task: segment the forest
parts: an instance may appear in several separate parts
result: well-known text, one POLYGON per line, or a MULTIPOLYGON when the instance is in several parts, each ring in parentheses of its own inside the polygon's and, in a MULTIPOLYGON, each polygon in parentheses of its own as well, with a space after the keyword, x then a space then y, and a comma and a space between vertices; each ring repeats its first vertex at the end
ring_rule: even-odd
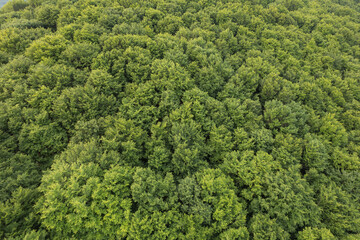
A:
POLYGON ((118 239, 151 240, 174 239, 265 240, 288 239, 311 240, 360 240, 360 2, 356 0, 10 0, 0 11, 0 239, 118 239))

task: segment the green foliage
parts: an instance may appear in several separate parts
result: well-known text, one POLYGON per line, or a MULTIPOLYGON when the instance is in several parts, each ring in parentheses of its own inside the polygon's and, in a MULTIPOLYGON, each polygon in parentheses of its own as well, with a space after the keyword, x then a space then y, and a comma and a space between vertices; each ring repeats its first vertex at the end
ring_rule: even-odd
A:
POLYGON ((325 228, 320 228, 322 229, 308 227, 299 233, 298 239, 302 240, 313 239, 326 239, 330 240, 332 239, 336 239, 334 235, 327 229, 325 228))
POLYGON ((327 152, 327 150, 324 144, 321 140, 317 139, 309 134, 308 133, 305 137, 306 143, 305 142, 304 158, 303 156, 304 166, 307 168, 314 168, 318 170, 318 171, 322 171, 328 167, 329 156, 327 152))
POLYGON ((28 77, 28 84, 32 86, 34 89, 38 89, 42 87, 47 87, 51 89, 55 89, 58 91, 62 90, 66 88, 75 86, 79 84, 83 84, 85 81, 82 72, 78 71, 71 67, 61 64, 50 65, 43 63, 39 63, 31 68, 28 77))
POLYGON ((14 0, 10 1, 6 4, 5 5, 5 6, 0 10, 4 12, 19 11, 25 8, 29 5, 27 1, 23 0, 14 0))
POLYGON ((22 236, 30 229, 37 229, 39 226, 39 217, 34 207, 36 203, 39 196, 38 190, 31 189, 19 187, 13 191, 10 199, 4 202, 0 202, 0 211, 1 215, 0 222, 0 236, 3 238, 9 238, 13 237, 22 236))
POLYGON ((59 35, 46 35, 46 36, 35 41, 27 49, 25 54, 33 60, 37 62, 53 58, 55 61, 59 59, 60 55, 66 48, 67 42, 68 42, 63 36, 59 35))
POLYGON ((360 231, 360 85, 360 7, 357 0, 241 0, 206 1, 202 0, 121 0, 115 1, 97 0, 10 0, 0 11, 0 239, 283 239, 359 239, 360 231))
POLYGON ((40 174, 38 169, 36 165, 29 156, 22 154, 12 154, 2 149, 1 154, 1 158, 4 159, 1 163, 0 183, 1 188, 0 192, 1 202, 4 202, 10 199, 13 192, 15 192, 19 187, 26 188, 32 188, 39 182, 40 178, 40 174))
POLYGON ((70 130, 78 120, 89 120, 107 115, 107 113, 115 111, 115 107, 116 101, 115 97, 111 95, 110 96, 102 94, 98 95, 96 93, 96 89, 90 86, 77 86, 77 87, 65 89, 59 97, 55 101, 53 107, 53 115, 62 126, 66 129, 70 130))
POLYGON ((174 123, 171 130, 171 134, 172 138, 171 140, 171 144, 174 150, 172 159, 173 169, 177 174, 188 173, 188 174, 195 171, 199 168, 207 164, 204 160, 204 152, 201 150, 204 149, 204 138, 201 133, 200 126, 191 120, 187 122, 178 123, 174 123))
POLYGON ((133 177, 134 181, 131 187, 131 191, 133 200, 137 204, 139 209, 144 209, 150 212, 171 210, 169 209, 174 208, 178 198, 175 190, 176 186, 174 182, 173 177, 171 173, 166 174, 166 176, 157 175, 149 169, 140 169, 142 168, 136 170, 133 177))
POLYGON ((211 220, 210 225, 213 232, 217 234, 222 232, 226 229, 232 228, 236 229, 244 227, 246 220, 246 211, 245 209, 246 205, 243 200, 236 195, 236 189, 231 178, 227 176, 218 169, 207 169, 197 173, 196 178, 200 188, 200 193, 203 203, 208 204, 212 210, 211 220))
POLYGON ((18 28, 5 28, 0 30, 1 37, 0 40, 0 50, 6 52, 10 54, 16 54, 24 51, 33 41, 42 37, 46 34, 50 34, 48 33, 50 32, 42 28, 26 29, 21 30, 18 28))
POLYGON ((302 133, 297 131, 309 132, 308 131, 306 124, 307 119, 307 115, 305 110, 298 103, 292 102, 288 105, 284 105, 278 101, 275 100, 265 103, 264 118, 265 123, 267 124, 269 129, 273 130, 274 134, 281 132, 285 134, 289 133, 295 135, 301 134, 302 133))
POLYGON ((360 226, 359 218, 360 216, 360 211, 353 205, 355 204, 349 195, 338 187, 332 182, 328 187, 321 186, 320 193, 318 197, 319 205, 323 210, 322 214, 322 218, 324 222, 326 227, 335 235, 343 237, 347 235, 347 232, 351 232, 356 233, 360 226))
POLYGON ((99 51, 99 47, 98 46, 94 44, 83 43, 79 43, 77 44, 71 45, 67 47, 65 51, 63 51, 60 58, 61 58, 62 62, 63 62, 72 66, 78 69, 81 68, 87 68, 91 66, 92 61, 97 55, 99 51))
POLYGON ((75 145, 64 152, 55 161, 52 167, 52 170, 45 174, 40 190, 48 193, 39 200, 38 206, 40 210, 42 222, 47 229, 51 230, 50 234, 62 238, 76 237, 95 238, 116 238, 125 236, 129 221, 132 204, 130 184, 132 183, 132 175, 133 171, 131 167, 108 165, 111 163, 115 163, 114 159, 119 157, 115 154, 102 154, 100 149, 94 141, 89 143, 75 145))
POLYGON ((295 167, 291 167, 288 171, 282 170, 271 176, 267 176, 265 180, 263 195, 256 198, 251 202, 251 207, 254 212, 263 212, 269 214, 270 218, 276 219, 276 222, 287 232, 291 234, 295 232, 300 227, 310 225, 310 226, 319 224, 320 218, 319 218, 321 209, 315 202, 314 193, 309 184, 303 179, 301 177, 300 173, 297 172, 295 167))
POLYGON ((43 5, 43 6, 36 8, 35 14, 35 18, 40 22, 44 25, 43 26, 55 29, 58 16, 60 11, 59 10, 56 6, 52 5, 43 5))
POLYGON ((285 231, 284 230, 280 225, 276 223, 276 219, 272 219, 267 215, 263 215, 265 214, 258 213, 251 218, 250 223, 250 228, 252 235, 253 239, 257 240, 264 239, 281 239, 281 240, 285 239, 289 239, 290 237, 289 233, 285 231))

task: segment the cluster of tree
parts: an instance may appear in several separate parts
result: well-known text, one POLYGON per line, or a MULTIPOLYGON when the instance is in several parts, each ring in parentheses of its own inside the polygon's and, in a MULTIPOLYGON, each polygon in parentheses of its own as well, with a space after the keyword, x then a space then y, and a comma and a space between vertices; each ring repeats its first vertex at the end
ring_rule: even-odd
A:
POLYGON ((360 3, 355 0, 139 0, 12 0, 0 10, 0 239, 288 239, 360 239, 360 3))

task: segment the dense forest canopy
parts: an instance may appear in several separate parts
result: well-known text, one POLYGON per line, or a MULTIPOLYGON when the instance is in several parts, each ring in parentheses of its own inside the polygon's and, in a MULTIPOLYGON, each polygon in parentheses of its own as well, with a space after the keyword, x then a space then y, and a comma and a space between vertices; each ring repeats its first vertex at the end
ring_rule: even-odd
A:
POLYGON ((0 11, 0 239, 281 239, 354 239, 360 238, 360 4, 357 0, 149 0, 11 0, 0 11))

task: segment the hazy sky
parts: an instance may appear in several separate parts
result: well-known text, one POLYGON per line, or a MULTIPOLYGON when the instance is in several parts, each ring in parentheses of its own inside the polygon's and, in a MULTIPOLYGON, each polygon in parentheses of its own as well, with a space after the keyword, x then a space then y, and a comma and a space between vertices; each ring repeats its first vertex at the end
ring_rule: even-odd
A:
POLYGON ((10 0, 0 0, 0 8, 7 2, 10 0))

